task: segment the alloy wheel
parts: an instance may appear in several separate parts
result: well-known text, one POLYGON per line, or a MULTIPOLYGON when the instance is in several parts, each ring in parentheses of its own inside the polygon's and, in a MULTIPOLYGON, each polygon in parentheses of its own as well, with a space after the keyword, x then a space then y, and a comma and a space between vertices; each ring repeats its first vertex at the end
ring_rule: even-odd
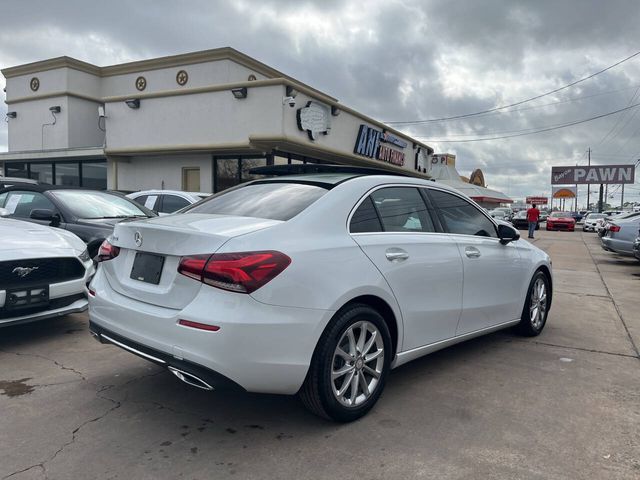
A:
POLYGON ((332 390, 335 397, 343 406, 354 407, 362 405, 373 394, 377 387, 384 368, 384 342, 381 333, 373 323, 366 321, 361 321, 350 325, 341 337, 335 349, 332 360, 331 379, 332 390))
POLYGON ((541 278, 537 278, 532 289, 530 299, 530 320, 532 327, 536 330, 540 330, 543 324, 547 307, 547 290, 545 281, 541 278))

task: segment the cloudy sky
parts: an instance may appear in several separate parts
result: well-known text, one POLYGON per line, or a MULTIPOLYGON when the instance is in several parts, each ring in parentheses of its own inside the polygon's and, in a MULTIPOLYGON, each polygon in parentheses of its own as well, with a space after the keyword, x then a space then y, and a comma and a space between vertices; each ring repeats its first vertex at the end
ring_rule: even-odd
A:
MULTIPOLYGON (((504 139, 490 138, 518 134, 599 116, 640 102, 640 55, 572 87, 514 107, 453 120, 414 122, 470 114, 518 102, 553 90, 613 65, 639 51, 640 4, 635 0, 536 0, 473 0, 461 1, 433 0, 301 1, 278 0, 180 1, 150 0, 95 2, 86 0, 46 1, 5 1, 0 19, 0 68, 66 55, 101 66, 228 45, 337 98, 342 103, 384 122, 413 122, 393 125, 434 147, 437 152, 456 153, 459 172, 468 175, 476 167, 482 168, 489 186, 501 190, 515 198, 549 192, 550 165, 586 164, 586 149, 591 147, 593 164, 633 163, 640 158, 640 107, 567 128, 504 139)), ((640 201, 640 182, 626 188, 625 198, 640 201)), ((0 122, 0 151, 7 151, 6 122, 0 122)), ((620 202, 619 191, 610 202, 620 202)))

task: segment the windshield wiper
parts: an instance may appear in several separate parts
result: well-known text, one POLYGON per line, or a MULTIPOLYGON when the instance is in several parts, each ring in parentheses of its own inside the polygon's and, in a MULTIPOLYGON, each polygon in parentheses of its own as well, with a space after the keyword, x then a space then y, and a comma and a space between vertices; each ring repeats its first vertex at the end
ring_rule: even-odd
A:
POLYGON ((85 219, 104 219, 133 218, 148 218, 148 216, 146 215, 119 215, 115 216, 110 216, 92 217, 88 217, 85 219))

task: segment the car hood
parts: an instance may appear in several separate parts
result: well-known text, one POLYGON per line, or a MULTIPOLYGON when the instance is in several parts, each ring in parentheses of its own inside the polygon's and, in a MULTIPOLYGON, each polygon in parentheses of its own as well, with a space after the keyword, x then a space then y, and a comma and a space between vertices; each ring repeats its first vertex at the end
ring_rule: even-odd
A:
POLYGON ((12 219, 0 219, 0 261, 25 258, 40 258, 56 256, 79 256, 86 248, 85 243, 73 233, 60 229, 12 219))

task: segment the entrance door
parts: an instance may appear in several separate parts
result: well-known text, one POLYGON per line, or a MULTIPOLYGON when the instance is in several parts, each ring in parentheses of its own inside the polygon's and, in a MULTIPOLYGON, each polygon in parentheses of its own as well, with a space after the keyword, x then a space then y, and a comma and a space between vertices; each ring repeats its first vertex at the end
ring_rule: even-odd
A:
POLYGON ((190 192, 201 192, 200 183, 200 167, 185 167, 182 171, 182 190, 190 192))

